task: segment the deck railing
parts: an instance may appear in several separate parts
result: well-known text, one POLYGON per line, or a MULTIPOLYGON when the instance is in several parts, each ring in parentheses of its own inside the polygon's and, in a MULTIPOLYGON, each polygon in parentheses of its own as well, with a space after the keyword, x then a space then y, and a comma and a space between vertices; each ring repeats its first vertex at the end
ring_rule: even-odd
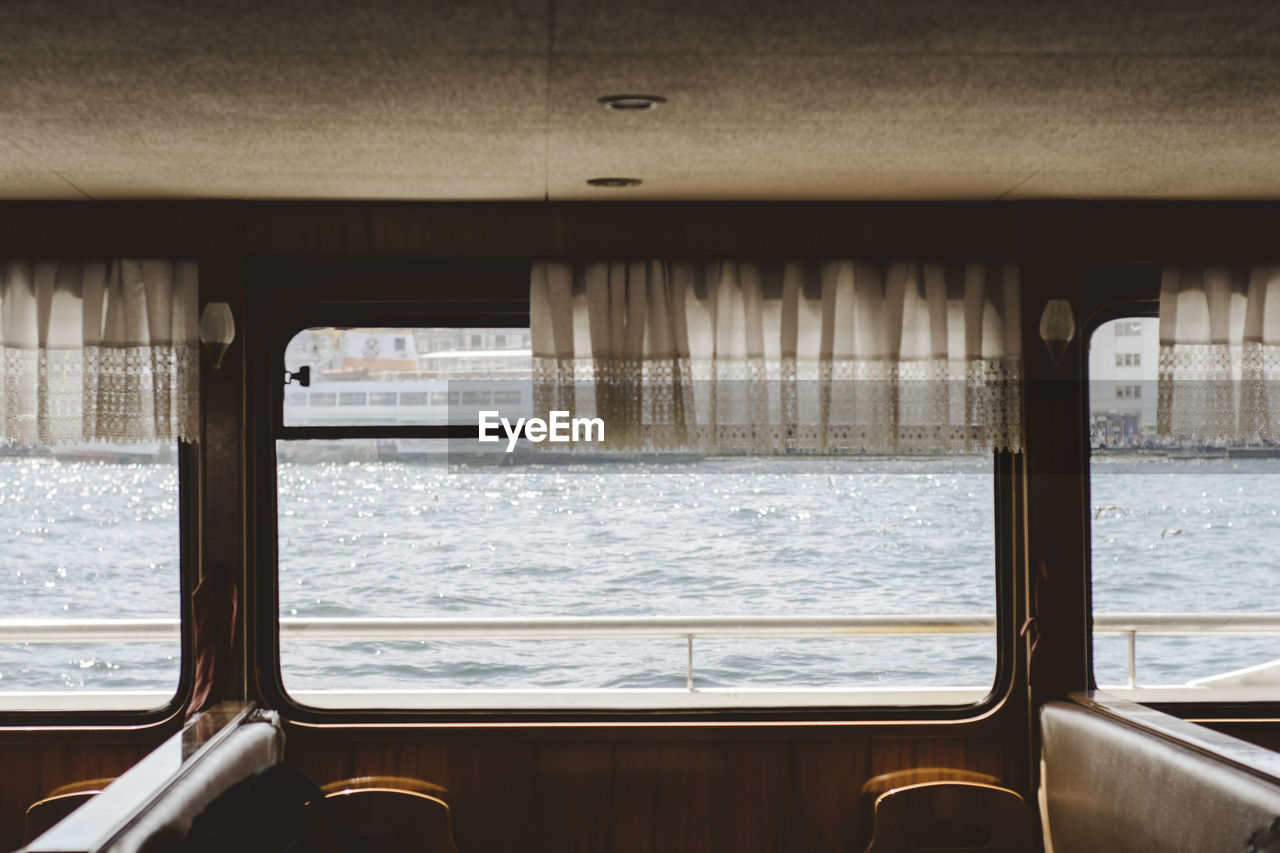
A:
MULTIPOLYGON (((684 638, 687 646, 687 689, 694 689, 694 639, 699 638, 825 637, 886 635, 991 634, 996 626, 992 617, 953 615, 926 617, 877 615, 842 617, 539 617, 517 618, 280 618, 282 641, 365 641, 550 640, 612 638, 684 638)), ((1158 636, 1280 634, 1280 613, 1117 613, 1094 615, 1094 633, 1127 636, 1129 687, 1137 687, 1136 637, 1140 634, 1158 636)), ((91 620, 0 619, 0 643, 178 642, 180 625, 176 619, 91 620)))

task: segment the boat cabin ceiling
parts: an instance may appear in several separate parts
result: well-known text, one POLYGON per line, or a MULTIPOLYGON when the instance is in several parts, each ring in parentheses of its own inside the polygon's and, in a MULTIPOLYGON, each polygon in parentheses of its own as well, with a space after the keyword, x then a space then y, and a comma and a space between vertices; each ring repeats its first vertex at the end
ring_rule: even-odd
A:
MULTIPOLYGON (((1227 499, 1255 537, 1213 546, 1225 512, 1187 492, 1188 517, 1143 527, 1145 561, 1172 594, 1159 606, 1129 593, 1111 548, 1159 504, 1182 500, 1147 476, 1130 482, 1091 473, 1109 448, 1268 473, 1275 442, 1158 444, 1156 363, 1162 282, 1172 271, 1258 281, 1280 259, 1280 5, 1259 0, 973 4, 949 0, 283 0, 270 4, 11 0, 0 4, 0 274, 15 262, 162 260, 176 278, 198 269, 198 307, 224 302, 236 328, 216 369, 202 353, 194 441, 175 442, 171 524, 173 606, 152 624, 79 627, 11 618, 0 595, 0 851, 126 851, 187 831, 213 797, 253 770, 297 771, 322 788, 325 803, 374 835, 385 809, 414 808, 435 847, 492 853, 510 850, 899 851, 917 849, 1240 851, 1280 813, 1280 627, 1262 482, 1248 477, 1227 499), (996 310, 1008 352, 1021 351, 1017 446, 984 445, 972 504, 937 512, 959 544, 926 542, 930 558, 975 562, 978 582, 941 593, 929 576, 885 588, 936 592, 942 604, 906 614, 885 605, 817 626, 781 607, 758 606, 753 630, 897 642, 856 659, 871 680, 841 692, 797 695, 763 677, 740 688, 699 682, 705 648, 747 630, 711 604, 690 622, 489 624, 482 639, 561 640, 585 629, 639 656, 649 637, 675 638, 678 683, 610 706, 600 690, 420 690, 416 682, 366 689, 363 670, 290 682, 325 657, 288 656, 308 640, 337 656, 361 630, 388 645, 441 640, 460 672, 484 663, 450 651, 474 625, 392 624, 418 614, 289 612, 290 586, 311 581, 294 541, 307 540, 308 512, 290 513, 324 490, 288 477, 296 459, 337 467, 336 457, 293 455, 333 439, 358 439, 421 465, 423 443, 453 440, 459 424, 370 424, 321 417, 348 404, 370 408, 454 405, 467 390, 392 387, 392 370, 417 374, 435 361, 536 357, 538 275, 583 284, 590 262, 660 260, 653 268, 738 271, 800 282, 791 292, 820 320, 822 268, 890 273, 918 264, 956 307, 980 279, 979 310, 996 310), (87 635, 94 644, 171 643, 164 692, 9 687, 32 654, 87 635), (925 670, 975 643, 978 687, 925 670), (370 367, 388 348, 417 348, 418 368, 370 367), (296 382, 300 351, 318 382, 303 389, 296 382), (953 601, 977 601, 973 613, 951 614, 953 601)), ((894 544, 858 555, 868 566, 925 541, 905 518, 878 517, 869 497, 822 522, 894 544)), ((0 551, 0 573, 55 572, 38 549, 0 551)), ((836 476, 779 502, 791 521, 806 521, 836 476)), ((516 538, 545 564, 560 523, 531 523, 516 538)), ((0 469, 0 510, 37 493, 0 469)), ((370 490, 391 489, 378 455, 341 464, 366 465, 370 490)), ((93 670, 94 653, 67 651, 51 669, 93 670)), ((779 547, 780 566, 811 543, 779 547)))
POLYGON ((932 0, 753 2, 479 0, 473 3, 425 2, 320 3, 290 0, 261 5, 15 0, 1 9, 3 98, 0 102, 0 199, 609 200, 996 200, 1049 198, 1274 199, 1280 188, 1273 143, 1280 130, 1279 10, 1266 0, 1037 4, 932 0), (615 94, 663 97, 655 109, 608 110, 598 100, 615 94), (600 189, 587 180, 638 177, 639 186, 600 189))

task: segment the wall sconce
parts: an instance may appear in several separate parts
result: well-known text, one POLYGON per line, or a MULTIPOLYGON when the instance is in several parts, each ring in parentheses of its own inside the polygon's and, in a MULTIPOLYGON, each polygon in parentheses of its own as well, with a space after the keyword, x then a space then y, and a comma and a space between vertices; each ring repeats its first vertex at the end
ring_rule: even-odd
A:
POLYGON ((235 322, 229 305, 225 302, 210 302, 204 307, 200 321, 200 340, 208 352, 215 372, 219 371, 226 351, 235 338, 235 322))
POLYGON ((1061 299, 1051 299, 1046 304, 1041 317, 1039 328, 1040 335, 1046 346, 1054 367, 1058 365, 1067 347, 1075 335, 1075 321, 1073 312, 1069 301, 1061 299))

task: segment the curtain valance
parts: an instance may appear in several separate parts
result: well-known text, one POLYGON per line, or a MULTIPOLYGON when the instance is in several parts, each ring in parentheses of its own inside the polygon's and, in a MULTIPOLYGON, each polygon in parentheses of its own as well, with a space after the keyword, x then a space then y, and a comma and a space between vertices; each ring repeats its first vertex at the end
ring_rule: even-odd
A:
POLYGON ((1022 364, 1017 267, 1000 264, 871 263, 849 260, 765 263, 643 260, 534 264, 531 285, 531 318, 536 410, 558 409, 605 420, 607 445, 622 449, 687 449, 715 452, 817 453, 1018 450, 1022 445, 1022 364))
POLYGON ((52 444, 101 440, 122 443, 180 439, 194 441, 198 434, 198 288, 195 262, 158 260, 119 260, 98 262, 0 261, 0 442, 52 444))
POLYGON ((1280 265, 1258 265, 1249 267, 1210 266, 1200 267, 1167 267, 1163 270, 1160 300, 1160 338, 1157 427, 1160 436, 1234 442, 1280 438, 1280 394, 1276 385, 1280 377, 1280 265))

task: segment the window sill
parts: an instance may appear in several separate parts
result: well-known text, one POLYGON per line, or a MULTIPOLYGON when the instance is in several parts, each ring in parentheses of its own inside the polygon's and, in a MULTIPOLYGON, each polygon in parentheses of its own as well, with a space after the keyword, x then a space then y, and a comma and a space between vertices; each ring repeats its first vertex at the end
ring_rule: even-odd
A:
POLYGON ((987 688, 914 688, 819 689, 801 690, 784 688, 671 690, 635 689, 592 690, 398 690, 376 691, 292 691, 289 696, 301 705, 324 710, 372 710, 379 709, 410 710, 603 710, 772 709, 836 707, 942 706, 957 707, 976 704, 990 695, 987 688))

